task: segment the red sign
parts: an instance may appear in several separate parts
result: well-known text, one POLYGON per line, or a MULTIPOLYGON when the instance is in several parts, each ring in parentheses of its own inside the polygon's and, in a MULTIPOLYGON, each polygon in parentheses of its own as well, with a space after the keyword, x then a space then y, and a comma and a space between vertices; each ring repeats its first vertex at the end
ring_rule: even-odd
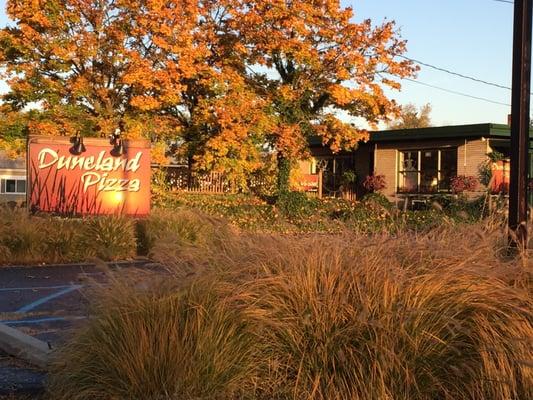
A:
POLYGON ((299 180, 299 184, 303 191, 309 192, 313 192, 318 191, 319 179, 319 178, 318 174, 302 174, 302 175, 299 180))
POLYGON ((73 155, 73 145, 68 137, 31 136, 28 141, 28 195, 29 207, 32 212, 46 212, 64 215, 85 215, 118 214, 141 216, 149 214, 150 210, 150 143, 144 140, 124 141, 124 154, 115 157, 111 153, 113 147, 107 139, 84 138, 85 152, 73 155))

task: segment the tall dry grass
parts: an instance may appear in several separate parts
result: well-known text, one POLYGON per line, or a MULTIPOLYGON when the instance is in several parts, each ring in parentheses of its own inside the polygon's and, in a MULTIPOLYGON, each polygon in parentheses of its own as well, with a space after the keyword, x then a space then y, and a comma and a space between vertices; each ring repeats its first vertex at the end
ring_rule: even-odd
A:
POLYGON ((169 210, 161 209, 156 209, 147 220, 138 221, 137 234, 140 245, 141 251, 147 255, 154 261, 165 265, 175 273, 180 271, 186 274, 199 271, 203 262, 213 254, 218 255, 220 250, 224 249, 225 243, 236 237, 236 230, 225 221, 188 209, 169 210))
POLYGON ((136 256, 136 242, 134 224, 132 220, 124 217, 112 216, 95 217, 80 219, 69 219, 53 217, 45 215, 37 216, 31 216, 24 210, 16 210, 2 209, 0 213, 0 265, 53 263, 85 261, 90 258, 100 258, 106 260, 126 259, 136 256))
POLYGON ((169 273, 143 280, 142 288, 128 281, 128 276, 117 277, 117 282, 100 294, 94 317, 57 356, 50 387, 52 398, 63 399, 372 399, 533 399, 533 321, 531 267, 526 257, 503 258, 504 235, 497 226, 439 228, 423 235, 407 234, 393 238, 386 236, 327 236, 291 237, 229 235, 214 246, 197 253, 197 271, 191 258, 183 264, 173 252, 167 254, 169 273))

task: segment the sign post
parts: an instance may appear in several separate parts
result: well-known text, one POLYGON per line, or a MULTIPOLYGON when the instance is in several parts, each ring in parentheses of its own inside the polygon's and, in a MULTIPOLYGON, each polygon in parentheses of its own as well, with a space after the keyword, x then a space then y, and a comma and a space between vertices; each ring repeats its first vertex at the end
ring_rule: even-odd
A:
POLYGON ((509 214, 508 223, 511 234, 510 244, 514 247, 524 248, 527 244, 527 184, 528 162, 529 133, 530 92, 531 70, 531 48, 533 0, 514 0, 513 63, 512 96, 511 131, 511 167, 509 197, 509 214))
POLYGON ((118 214, 137 216, 144 216, 150 213, 150 143, 145 140, 124 141, 124 152, 119 155, 113 152, 113 147, 107 139, 85 138, 82 152, 66 137, 30 136, 28 140, 28 207, 31 212, 44 212, 67 216, 118 214))

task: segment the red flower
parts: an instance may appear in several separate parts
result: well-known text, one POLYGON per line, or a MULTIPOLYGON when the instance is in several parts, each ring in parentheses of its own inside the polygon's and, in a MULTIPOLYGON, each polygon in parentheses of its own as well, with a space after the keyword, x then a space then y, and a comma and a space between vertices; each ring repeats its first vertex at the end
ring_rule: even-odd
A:
POLYGON ((474 191, 479 183, 477 178, 473 176, 460 175, 455 177, 451 178, 451 192, 458 194, 462 193, 466 191, 474 191))
POLYGON ((385 177, 384 175, 370 175, 365 178, 365 179, 362 184, 365 189, 370 192, 375 192, 386 188, 386 184, 385 177))

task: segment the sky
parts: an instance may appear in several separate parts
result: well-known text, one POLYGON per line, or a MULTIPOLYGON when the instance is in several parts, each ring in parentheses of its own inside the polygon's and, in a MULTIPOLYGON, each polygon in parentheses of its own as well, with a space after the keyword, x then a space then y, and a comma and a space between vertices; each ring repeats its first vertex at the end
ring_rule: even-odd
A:
MULTIPOLYGON (((511 87, 513 5, 492 0, 342 0, 342 5, 352 7, 357 21, 369 18, 377 25, 385 20, 395 20, 402 38, 408 41, 406 56, 426 63, 505 86, 511 87)), ((387 91, 388 95, 397 100, 400 104, 413 103, 419 106, 429 102, 432 106, 432 120, 434 125, 440 125, 478 123, 506 123, 511 106, 498 105, 445 92, 403 80, 401 92, 387 91)), ((478 97, 482 97, 498 102, 510 104, 511 91, 473 82, 422 66, 417 78, 421 82, 478 97)))
MULTIPOLYGON (((505 86, 511 86, 513 5, 493 0, 341 0, 342 5, 352 7, 355 14, 355 22, 369 18, 377 25, 386 20, 394 20, 402 38, 408 41, 406 56, 426 63, 505 86)), ((412 103, 418 106, 428 103, 432 105, 432 125, 450 125, 491 122, 496 123, 506 123, 511 106, 494 104, 449 93, 408 81, 402 81, 402 91, 387 91, 388 96, 397 100, 401 104, 412 103)), ((476 83, 425 67, 416 76, 419 82, 510 105, 511 91, 476 83)), ((0 26, 5 26, 8 22, 5 12, 5 0, 0 0, 0 26)), ((0 90, 5 89, 5 84, 0 81, 0 90)))

